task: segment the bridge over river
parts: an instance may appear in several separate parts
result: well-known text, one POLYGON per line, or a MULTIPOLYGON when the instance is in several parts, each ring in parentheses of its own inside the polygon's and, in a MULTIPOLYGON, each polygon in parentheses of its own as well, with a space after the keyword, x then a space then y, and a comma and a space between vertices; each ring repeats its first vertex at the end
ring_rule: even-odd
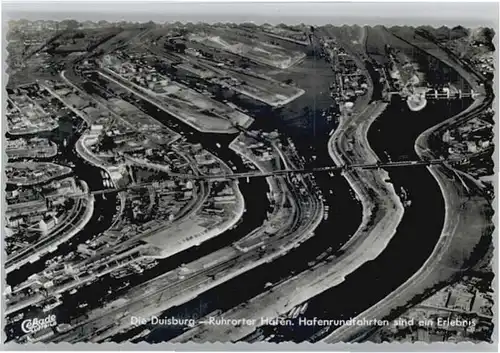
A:
MULTIPOLYGON (((278 176, 290 174, 308 174, 322 172, 329 172, 336 173, 354 169, 381 169, 423 166, 442 164, 452 165, 462 163, 466 158, 453 158, 451 159, 411 160, 405 161, 381 162, 370 164, 362 164, 362 163, 338 166, 336 165, 320 167, 308 168, 286 169, 269 172, 253 171, 237 173, 230 173, 206 175, 185 174, 169 172, 169 176, 174 179, 181 179, 218 181, 245 179, 257 177, 265 177, 278 176)), ((97 195, 111 193, 115 193, 128 190, 147 188, 155 188, 153 189, 164 188, 167 182, 155 181, 156 182, 136 183, 132 183, 126 186, 115 188, 109 188, 98 190, 89 191, 88 193, 76 193, 64 195, 67 197, 76 198, 85 196, 89 194, 97 195)), ((59 197, 63 195, 53 195, 59 197)))

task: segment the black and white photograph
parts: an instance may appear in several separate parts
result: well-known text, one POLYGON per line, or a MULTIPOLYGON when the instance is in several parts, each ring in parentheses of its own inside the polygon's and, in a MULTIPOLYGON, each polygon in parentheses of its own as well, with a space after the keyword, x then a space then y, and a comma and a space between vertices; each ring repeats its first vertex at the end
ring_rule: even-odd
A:
POLYGON ((138 343, 143 347, 222 343, 243 343, 272 349, 277 344, 314 344, 307 349, 326 344, 384 344, 445 343, 450 351, 466 343, 497 350, 497 245, 498 129, 496 122, 498 3, 376 2, 53 2, 4 2, 3 7, 2 226, 2 344, 30 349, 53 343, 113 344, 114 348, 138 343))

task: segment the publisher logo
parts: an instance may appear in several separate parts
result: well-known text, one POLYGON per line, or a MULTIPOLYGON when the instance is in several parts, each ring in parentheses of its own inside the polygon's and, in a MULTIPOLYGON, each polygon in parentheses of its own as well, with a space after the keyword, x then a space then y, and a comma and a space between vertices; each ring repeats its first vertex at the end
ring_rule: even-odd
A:
POLYGON ((33 319, 28 319, 24 320, 21 324, 21 330, 25 333, 35 333, 44 329, 58 325, 57 324, 56 315, 50 315, 42 319, 35 318, 33 319))

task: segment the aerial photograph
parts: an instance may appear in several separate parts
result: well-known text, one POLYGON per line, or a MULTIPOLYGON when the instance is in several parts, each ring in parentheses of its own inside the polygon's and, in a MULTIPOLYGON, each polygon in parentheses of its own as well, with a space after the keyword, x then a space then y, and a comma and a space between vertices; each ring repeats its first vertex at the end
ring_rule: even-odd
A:
POLYGON ((462 343, 495 344, 496 313, 495 189, 498 185, 495 112, 496 29, 491 23, 431 24, 423 18, 417 23, 346 20, 333 12, 316 22, 307 16, 244 17, 244 11, 219 21, 209 14, 196 20, 154 13, 137 18, 122 16, 117 2, 111 17, 97 11, 90 16, 78 12, 37 14, 37 10, 5 19, 3 146, 3 306, 3 344, 92 343, 134 344, 233 343, 462 343))

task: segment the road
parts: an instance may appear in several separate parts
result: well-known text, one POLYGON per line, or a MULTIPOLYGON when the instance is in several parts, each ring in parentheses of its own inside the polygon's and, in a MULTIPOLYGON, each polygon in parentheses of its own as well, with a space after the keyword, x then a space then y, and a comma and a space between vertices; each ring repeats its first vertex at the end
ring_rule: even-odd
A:
MULTIPOLYGON (((349 165, 337 166, 338 165, 313 168, 299 168, 271 171, 255 171, 235 173, 213 174, 209 175, 173 173, 167 167, 145 162, 141 160, 125 156, 125 158, 138 165, 142 165, 147 168, 159 169, 169 175, 169 177, 177 179, 186 179, 204 181, 208 181, 213 180, 217 181, 222 180, 230 180, 263 177, 267 178, 270 177, 283 176, 289 174, 314 174, 320 172, 340 172, 348 170, 361 169, 389 169, 401 167, 412 167, 425 166, 441 164, 451 165, 460 162, 466 158, 433 159, 427 160, 403 161, 380 163, 368 163, 370 164, 357 163, 349 165)), ((145 188, 159 183, 157 182, 143 182, 128 185, 123 187, 111 188, 89 191, 89 193, 78 193, 63 195, 62 196, 75 198, 80 197, 84 197, 89 194, 95 195, 111 193, 116 193, 127 190, 145 188)), ((51 197, 60 197, 61 195, 48 196, 51 197)), ((472 158, 474 154, 467 157, 472 158)), ((161 182, 159 186, 162 187, 161 182)))
POLYGON ((254 171, 238 173, 205 175, 192 175, 170 174, 174 177, 180 177, 188 179, 202 180, 219 179, 241 179, 257 177, 265 177, 289 174, 312 174, 320 172, 338 172, 356 169, 363 169, 367 170, 372 169, 385 169, 401 167, 416 166, 423 166, 439 164, 454 163, 463 160, 463 158, 456 158, 452 159, 435 159, 408 161, 385 162, 369 163, 359 163, 345 164, 341 166, 336 165, 311 168, 298 168, 270 171, 271 172, 254 171))

